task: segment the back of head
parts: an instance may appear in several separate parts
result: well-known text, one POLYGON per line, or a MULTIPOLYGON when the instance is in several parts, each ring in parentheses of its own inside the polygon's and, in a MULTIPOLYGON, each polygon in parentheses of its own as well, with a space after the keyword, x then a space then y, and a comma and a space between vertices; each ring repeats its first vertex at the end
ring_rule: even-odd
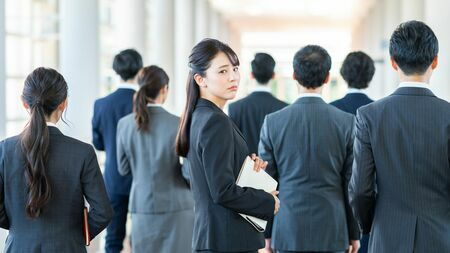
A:
POLYGON ((374 61, 368 55, 360 51, 352 52, 347 55, 344 61, 340 70, 341 75, 347 83, 349 87, 358 89, 362 89, 367 88, 374 75, 375 71, 374 61))
POLYGON ((169 77, 163 69, 157 66, 153 65, 144 68, 139 72, 137 80, 140 88, 136 95, 134 103, 135 120, 139 131, 148 131, 149 119, 149 115, 147 109, 147 104, 150 103, 156 99, 160 93, 161 89, 168 85, 169 81, 169 77))
POLYGON ((239 66, 239 60, 235 52, 226 44, 218 40, 208 38, 201 41, 194 46, 189 57, 189 66, 190 70, 187 83, 187 94, 186 105, 180 121, 176 142, 176 151, 178 155, 186 157, 189 149, 189 136, 192 114, 200 96, 200 90, 194 78, 196 74, 205 77, 206 75, 206 71, 211 65, 212 60, 221 52, 227 56, 233 66, 239 66))
POLYGON ((252 73, 254 77, 259 84, 267 84, 272 78, 274 74, 275 62, 275 60, 269 54, 265 53, 257 53, 251 63, 252 71, 252 73))
POLYGON ((424 74, 431 64, 438 53, 439 49, 438 41, 433 31, 425 23, 418 21, 409 21, 400 24, 392 34, 390 40, 389 50, 391 58, 393 59, 405 75, 413 75, 415 74, 420 75, 424 74))
POLYGON ((299 84, 307 88, 311 88, 312 89, 317 88, 323 85, 328 75, 331 68, 331 58, 328 53, 325 49, 319 46, 315 45, 308 45, 299 50, 295 55, 293 61, 294 75, 299 84))
POLYGON ((142 67, 143 67, 143 63, 141 55, 137 51, 133 49, 127 49, 122 51, 114 57, 113 66, 113 70, 120 76, 123 81, 127 81, 134 78, 142 67))
POLYGON ((25 80, 22 96, 22 100, 30 109, 31 118, 27 126, 21 134, 21 146, 26 158, 26 163, 25 176, 28 188, 28 198, 26 202, 26 212, 29 217, 34 218, 39 217, 42 207, 47 204, 51 196, 51 187, 46 174, 46 169, 49 144, 49 133, 45 118, 48 117, 66 100, 68 91, 67 84, 63 77, 55 70, 41 67, 34 70, 25 80))

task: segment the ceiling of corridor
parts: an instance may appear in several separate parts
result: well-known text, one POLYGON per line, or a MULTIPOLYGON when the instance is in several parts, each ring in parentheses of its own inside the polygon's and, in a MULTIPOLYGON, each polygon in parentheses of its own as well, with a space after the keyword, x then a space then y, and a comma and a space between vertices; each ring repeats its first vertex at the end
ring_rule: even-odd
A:
POLYGON ((377 0, 210 0, 213 7, 229 22, 240 30, 289 30, 303 27, 322 26, 347 26, 351 25, 365 15, 366 13, 377 0))

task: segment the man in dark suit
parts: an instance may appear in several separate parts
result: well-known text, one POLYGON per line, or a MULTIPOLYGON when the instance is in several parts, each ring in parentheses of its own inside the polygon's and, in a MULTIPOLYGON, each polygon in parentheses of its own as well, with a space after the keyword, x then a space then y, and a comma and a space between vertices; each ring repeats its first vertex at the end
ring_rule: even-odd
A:
POLYGON ((391 36, 389 48, 392 66, 397 71, 401 84, 393 94, 385 98, 358 109, 356 120, 355 159, 352 178, 349 187, 350 202, 357 220, 365 233, 370 232, 369 252, 378 253, 408 253, 412 252, 423 253, 433 253, 450 252, 450 119, 450 104, 446 101, 438 98, 428 89, 430 77, 437 66, 438 41, 432 30, 424 22, 410 21, 399 25, 391 36))
MULTIPOLYGON (((229 115, 232 120, 237 126, 242 133, 247 143, 250 153, 257 153, 261 127, 263 123, 265 116, 271 113, 279 110, 288 105, 284 102, 279 100, 272 95, 268 84, 275 76, 274 70, 275 66, 275 60, 268 53, 257 53, 251 63, 252 71, 252 79, 254 78, 257 84, 256 89, 248 96, 229 105, 229 115)), ((270 241, 272 229, 272 222, 269 221, 265 231, 266 245, 266 250, 270 252, 270 241)))
POLYGON ((294 55, 294 78, 298 81, 299 97, 293 104, 277 112, 268 115, 262 127, 259 148, 260 158, 268 162, 266 171, 277 179, 279 183, 279 196, 281 205, 278 213, 274 219, 272 235, 272 247, 280 253, 291 252, 344 252, 350 248, 350 252, 356 253, 359 247, 359 229, 351 211, 348 200, 347 186, 350 179, 353 157, 353 131, 354 119, 353 115, 342 111, 324 102, 321 95, 323 85, 328 82, 331 65, 331 59, 326 50, 318 46, 311 45, 303 48, 294 55))
MULTIPOLYGON (((355 115, 358 108, 369 103, 373 102, 362 90, 368 87, 369 84, 372 79, 375 72, 375 68, 373 60, 368 55, 360 51, 352 52, 348 54, 343 63, 340 72, 343 78, 347 83, 349 88, 346 96, 329 104, 331 104, 344 111, 355 115)), ((361 247, 358 253, 367 253, 368 249, 369 234, 364 234, 361 239, 361 247)))
POLYGON ((114 216, 107 229, 105 249, 106 253, 119 253, 123 247, 123 242, 126 232, 127 210, 132 177, 130 176, 121 176, 118 171, 117 167, 116 150, 116 134, 117 124, 120 119, 132 112, 133 104, 133 97, 137 87, 135 83, 135 78, 138 72, 143 67, 142 59, 139 53, 132 49, 127 49, 115 56, 113 64, 113 69, 121 78, 123 82, 119 85, 117 90, 109 95, 96 101, 94 107, 94 115, 92 120, 93 134, 93 143, 96 149, 101 150, 106 152, 106 158, 104 175, 107 192, 114 210, 114 216))
POLYGON ((343 78, 347 83, 349 88, 346 96, 330 103, 331 104, 344 111, 355 115, 358 108, 369 103, 373 102, 362 90, 367 88, 375 73, 375 68, 373 60, 368 55, 360 51, 349 53, 343 63, 340 72, 343 78))
POLYGON ((275 61, 269 54, 263 53, 257 53, 254 59, 251 63, 252 71, 252 78, 256 79, 257 86, 255 90, 248 96, 229 105, 229 116, 238 127, 246 139, 250 153, 257 153, 261 126, 262 126, 265 115, 279 110, 288 105, 284 102, 279 100, 272 95, 268 86, 269 81, 273 79, 275 75, 274 71, 275 65, 275 61))

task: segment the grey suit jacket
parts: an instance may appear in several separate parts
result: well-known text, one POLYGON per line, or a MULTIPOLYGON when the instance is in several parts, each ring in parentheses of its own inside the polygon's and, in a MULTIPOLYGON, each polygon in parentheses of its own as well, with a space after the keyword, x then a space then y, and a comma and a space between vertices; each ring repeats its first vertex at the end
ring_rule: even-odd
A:
POLYGON ((31 253, 50 252, 86 252, 82 230, 84 198, 90 203, 89 222, 89 227, 92 239, 107 226, 112 216, 112 210, 106 192, 104 183, 93 148, 89 145, 65 136, 55 127, 49 127, 50 139, 48 162, 46 170, 52 189, 52 194, 49 202, 43 209, 40 216, 35 219, 28 218, 25 211, 25 203, 27 196, 25 176, 25 158, 20 146, 20 139, 16 136, 0 142, 0 227, 10 230, 5 245, 5 252, 17 253, 27 252, 31 253))
POLYGON ((275 216, 272 235, 272 247, 278 250, 287 251, 343 251, 349 246, 349 239, 359 239, 359 230, 352 214, 348 201, 347 186, 350 179, 353 157, 352 153, 354 117, 324 102, 321 98, 313 97, 299 98, 295 103, 277 112, 267 115, 262 128, 258 155, 269 163, 266 170, 279 181, 279 197, 281 204, 279 211, 275 216))
POLYGON ((130 114, 119 121, 117 132, 117 156, 119 173, 123 175, 132 174, 132 183, 130 195, 129 211, 133 213, 149 214, 171 212, 189 209, 193 209, 193 198, 188 185, 182 176, 182 168, 179 162, 179 158, 176 154, 174 145, 178 127, 179 121, 178 117, 169 113, 161 107, 148 107, 149 117, 150 119, 148 132, 138 131, 134 118, 134 114, 130 114))
POLYGON ((352 208, 364 232, 370 232, 369 252, 384 253, 428 252, 426 253, 450 252, 450 103, 435 97, 429 89, 404 87, 396 90, 392 95, 359 109, 357 115, 355 146, 355 161, 349 189, 352 208))

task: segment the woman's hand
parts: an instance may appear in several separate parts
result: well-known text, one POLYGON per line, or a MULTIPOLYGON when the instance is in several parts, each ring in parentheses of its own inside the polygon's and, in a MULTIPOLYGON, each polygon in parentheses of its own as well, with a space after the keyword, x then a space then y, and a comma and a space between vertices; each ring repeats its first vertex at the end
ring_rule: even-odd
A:
POLYGON ((262 169, 266 169, 268 162, 266 161, 264 161, 257 156, 255 155, 257 154, 253 153, 251 155, 251 159, 255 162, 254 166, 254 170, 257 172, 258 172, 262 169))
POLYGON ((270 193, 274 198, 275 202, 274 214, 275 214, 279 211, 280 205, 280 201, 277 196, 279 193, 279 191, 274 191, 270 193))

